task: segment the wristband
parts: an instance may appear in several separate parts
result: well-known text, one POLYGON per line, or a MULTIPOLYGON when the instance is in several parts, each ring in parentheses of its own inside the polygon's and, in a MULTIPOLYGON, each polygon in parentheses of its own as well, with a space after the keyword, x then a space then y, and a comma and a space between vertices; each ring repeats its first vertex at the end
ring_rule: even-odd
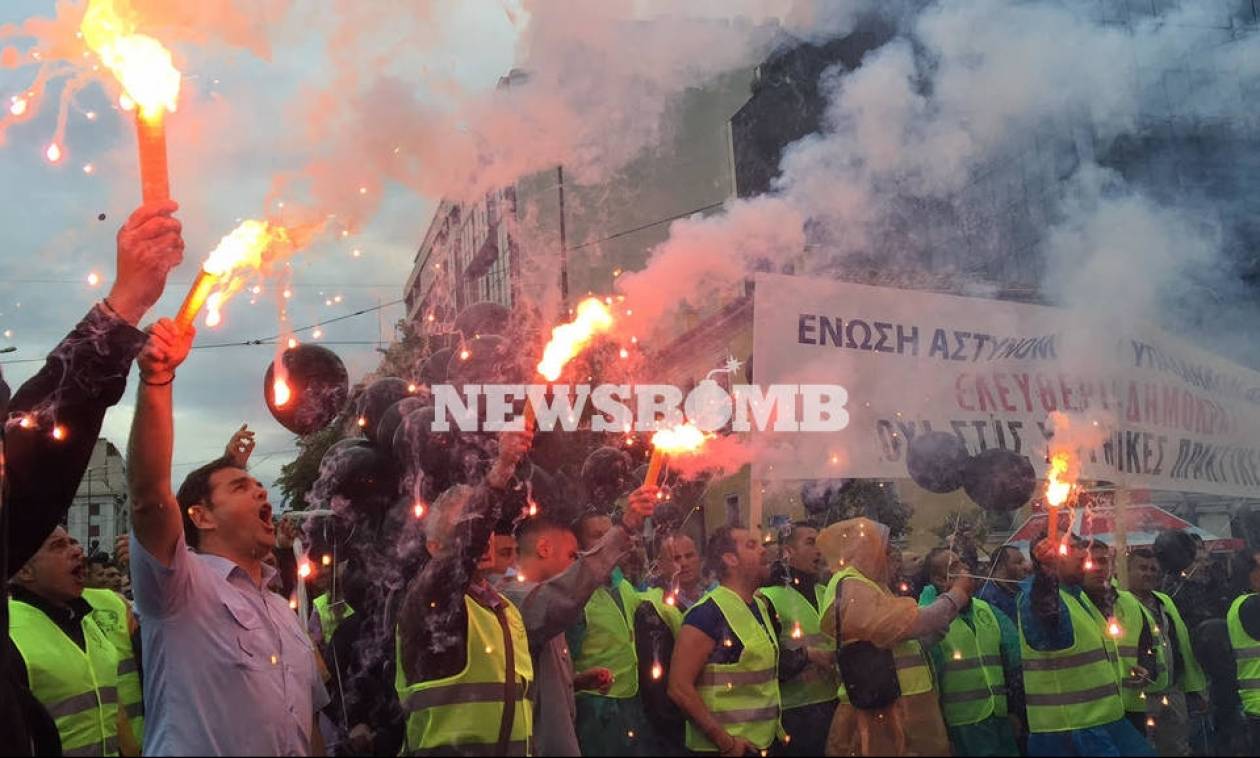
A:
POLYGON ((175 373, 171 372, 170 376, 166 381, 160 382, 155 382, 149 381, 144 374, 139 375, 142 383, 148 386, 158 387, 170 385, 175 380, 175 373))
POLYGON ((106 297, 101 300, 101 304, 106 311, 116 319, 121 320, 125 320, 117 310, 112 305, 106 297))

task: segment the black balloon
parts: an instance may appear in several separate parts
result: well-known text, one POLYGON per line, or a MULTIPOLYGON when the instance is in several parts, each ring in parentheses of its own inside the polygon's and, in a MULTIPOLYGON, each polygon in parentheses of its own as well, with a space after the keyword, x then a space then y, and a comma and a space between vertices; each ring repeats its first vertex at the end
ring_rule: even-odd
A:
POLYGON ((511 320, 511 312, 503 306, 489 301, 481 301, 464 308, 456 317, 453 325, 454 331, 462 333, 465 338, 471 338, 481 335, 502 335, 506 330, 511 320))
POLYGON ((1164 530, 1156 538, 1154 545, 1155 555, 1164 571, 1173 574, 1178 575, 1192 565, 1197 556, 1197 543, 1188 532, 1181 530, 1164 530))
POLYGON ((275 363, 269 364, 264 380, 264 395, 267 406, 274 418, 287 429, 299 435, 310 434, 323 428, 333 421, 344 406, 349 393, 349 377, 344 365, 335 353, 319 345, 303 344, 286 350, 281 357, 286 373, 286 383, 290 391, 290 399, 281 407, 276 405, 274 392, 275 363))
POLYGON ((381 451, 368 443, 343 445, 339 443, 330 447, 321 460, 320 467, 320 477, 312 491, 328 507, 334 507, 339 500, 347 501, 354 510, 384 513, 394 501, 398 488, 396 471, 391 462, 381 451))
POLYGON ((393 437, 391 446, 395 460, 402 470, 411 474, 422 473, 443 488, 451 482, 451 450, 454 444, 454 434, 450 432, 434 432, 431 428, 435 418, 435 409, 431 406, 421 406, 404 415, 393 437))
POLYGON ((590 453, 583 464, 581 472, 581 478, 592 504, 602 509, 608 508, 622 495, 634 489, 636 484, 632 474, 633 462, 628 453, 617 448, 605 446, 597 449, 590 453))
POLYGON ((906 461, 909 474, 913 481, 925 490, 941 494, 955 491, 963 485, 964 468, 970 460, 970 455, 962 441, 954 434, 938 431, 915 435, 908 445, 906 461))
POLYGON ((446 383, 448 375, 448 366, 453 352, 452 348, 443 348, 433 352, 420 368, 419 375, 421 382, 427 385, 433 385, 446 383))
POLYGON ((494 335, 484 335, 465 341, 462 346, 456 349, 450 357, 447 368, 447 381, 452 384, 477 383, 507 383, 521 378, 517 363, 517 354, 505 338, 494 335))
POLYGON ((966 493, 978 506, 987 511, 1005 512, 1015 510, 1025 505, 1034 494, 1037 483, 1035 471, 1027 457, 999 448, 991 448, 980 453, 969 461, 963 471, 963 486, 966 493))
POLYGON ((425 401, 417 397, 409 396, 399 400, 387 408, 371 431, 370 437, 377 446, 385 450, 391 450, 395 433, 401 423, 404 416, 416 409, 428 405, 425 401))
POLYGON ((369 439, 377 439, 376 428, 390 407, 409 395, 408 383, 399 378, 388 377, 376 380, 363 389, 356 399, 354 411, 358 419, 359 426, 369 439))

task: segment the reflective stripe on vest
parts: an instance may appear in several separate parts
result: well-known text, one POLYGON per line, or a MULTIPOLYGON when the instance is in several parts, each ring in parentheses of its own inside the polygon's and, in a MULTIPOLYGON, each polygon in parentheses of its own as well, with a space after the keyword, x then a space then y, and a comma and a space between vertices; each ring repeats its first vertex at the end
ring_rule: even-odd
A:
POLYGON ((323 593, 311 602, 317 612, 320 623, 322 637, 325 645, 331 644, 333 634, 340 623, 354 614, 353 608, 347 603, 343 601, 334 605, 330 602, 331 598, 329 593, 323 593))
POLYGON ((93 608, 93 620, 113 645, 118 654, 117 683, 119 706, 125 713, 137 746, 143 744, 144 724, 143 690, 139 668, 135 659, 131 638, 129 610, 125 599, 110 589, 84 589, 83 597, 93 608))
POLYGON ((1023 611, 1017 614, 1022 655, 1023 675, 1030 733, 1046 733, 1085 729, 1113 722, 1124 717, 1125 709, 1119 692, 1117 663, 1118 657, 1113 643, 1105 634, 1106 620, 1083 594, 1079 600, 1061 589, 1059 595, 1068 612, 1073 634, 1073 646, 1057 651, 1037 651, 1028 644, 1023 625, 1023 611))
MULTIPOLYGON (((893 647, 894 662, 902 696, 920 694, 933 691, 934 685, 931 670, 924 652, 919 642, 913 639, 907 639, 893 647)), ((840 584, 846 580, 853 580, 861 582, 886 595, 892 595, 888 589, 869 579, 853 568, 849 567, 833 575, 826 588, 823 601, 823 613, 834 613, 832 608, 840 591, 840 584)), ((846 704, 848 700, 843 681, 839 681, 837 691, 837 698, 846 704)))
MULTIPOLYGON (((459 674, 443 679, 408 683, 402 661, 401 641, 396 638, 396 664, 395 687, 401 704, 407 712, 405 753, 415 755, 479 755, 492 753, 497 746, 504 709, 506 666, 503 631, 495 612, 479 604, 466 594, 464 600, 467 617, 466 667, 459 674)), ((516 692, 509 755, 526 755, 532 735, 533 708, 528 698, 534 676, 524 623, 516 607, 501 596, 513 646, 516 692)))
POLYGON ((1117 643, 1120 660, 1118 675, 1121 683, 1122 698, 1127 712, 1146 712, 1148 698, 1167 691, 1171 682, 1171 663, 1167 658, 1165 643, 1157 620, 1133 593, 1121 589, 1116 595, 1115 614, 1123 633, 1117 643), (1130 681, 1130 674, 1139 663, 1140 641, 1144 625, 1149 629, 1158 673, 1153 681, 1141 683, 1130 681))
POLYGON ((1189 633, 1184 621, 1172 598, 1166 594, 1158 591, 1153 593, 1160 602, 1173 624, 1176 634, 1176 640, 1183 663, 1182 680, 1176 683, 1184 693, 1195 693, 1204 692, 1207 688, 1207 678, 1193 650, 1189 633))
POLYGON ((1242 625, 1240 611, 1242 604, 1248 599, 1257 596, 1249 594, 1239 597, 1232 603, 1227 616, 1227 626, 1236 664, 1239 696, 1245 713, 1254 717, 1260 717, 1260 641, 1250 636, 1242 625))
POLYGON ((118 752, 117 729, 118 698, 117 683, 118 654, 113 645, 88 613, 81 621, 87 650, 82 649, 40 610, 26 603, 10 599, 8 605, 10 620, 10 637, 25 663, 31 692, 53 717, 65 755, 113 756, 118 752))
POLYGON ((663 588, 651 588, 640 594, 641 598, 651 604, 659 617, 663 620, 676 637, 681 627, 683 619, 683 613, 673 604, 665 601, 663 588))
MULTIPOLYGON (((779 733, 780 699, 778 680, 778 645, 769 622, 769 612, 761 598, 754 598, 763 620, 759 622, 739 595, 725 587, 719 586, 700 599, 693 608, 698 607, 710 599, 714 601, 732 632, 744 646, 739 660, 733 664, 706 663, 695 685, 701 699, 716 720, 733 736, 745 739, 761 750, 767 749, 779 733)), ((686 747, 693 751, 716 752, 716 746, 688 719, 685 737, 686 747)))
POLYGON ((606 697, 618 699, 632 698, 638 694, 638 663, 635 644, 633 620, 640 598, 628 581, 622 579, 616 587, 620 600, 620 607, 607 586, 598 588, 592 595, 585 608, 586 627, 578 658, 574 662, 575 670, 580 672, 596 667, 607 668, 613 673, 614 681, 606 697))
POLYGON ((945 659, 941 669, 938 673, 943 716, 947 725, 953 727, 977 724, 993 716, 1003 717, 1007 715, 1005 679, 1001 655, 1001 631, 991 606, 974 597, 971 602, 973 627, 958 616, 953 620, 940 646, 945 659))
MULTIPOLYGON (((462 758, 466 756, 474 756, 478 757, 487 755, 486 746, 474 745, 464 746, 447 746, 425 749, 419 749, 404 753, 410 756, 422 756, 436 758, 462 758)), ((524 756, 532 754, 531 742, 525 741, 510 741, 507 746, 506 755, 511 756, 524 756)))
MULTIPOLYGON (((779 644, 781 649, 794 650, 811 647, 834 653, 835 641, 821 633, 821 618, 818 608, 793 586, 777 585, 761 588, 760 593, 769 600, 778 616, 780 624, 779 644)), ((835 700, 839 684, 834 668, 824 671, 809 663, 800 674, 780 684, 783 710, 835 700)), ((815 585, 815 597, 820 606, 825 593, 825 587, 815 585)))

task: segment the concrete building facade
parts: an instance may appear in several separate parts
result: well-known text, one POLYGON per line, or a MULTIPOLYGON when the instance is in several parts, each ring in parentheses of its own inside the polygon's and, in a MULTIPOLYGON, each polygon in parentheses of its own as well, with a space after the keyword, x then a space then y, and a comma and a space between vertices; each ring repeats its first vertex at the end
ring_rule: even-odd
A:
POLYGON ((104 438, 99 438, 94 446, 88 467, 80 484, 66 518, 65 526, 72 537, 78 540, 89 554, 99 551, 113 554, 116 537, 129 531, 128 492, 126 478, 126 465, 122 453, 113 443, 104 438))

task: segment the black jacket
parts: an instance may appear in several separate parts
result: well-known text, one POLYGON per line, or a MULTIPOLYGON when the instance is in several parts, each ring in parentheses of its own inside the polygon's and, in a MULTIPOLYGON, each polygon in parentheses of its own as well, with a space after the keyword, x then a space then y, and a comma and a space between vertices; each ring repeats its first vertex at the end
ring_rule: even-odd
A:
MULTIPOLYGON (((6 581, 29 560, 68 511, 90 459, 107 409, 122 398, 131 364, 144 344, 145 334, 95 307, 50 354, 43 367, 12 396, 4 431, 4 491, 0 507, 0 559, 6 581), (63 427, 65 435, 60 441, 51 436, 54 425, 63 427), (24 417, 31 421, 25 426, 16 422, 24 417)), ((52 722, 17 679, 13 663, 18 653, 9 640, 7 594, 0 588, 0 725, 0 755, 59 754, 60 746, 52 722)))

